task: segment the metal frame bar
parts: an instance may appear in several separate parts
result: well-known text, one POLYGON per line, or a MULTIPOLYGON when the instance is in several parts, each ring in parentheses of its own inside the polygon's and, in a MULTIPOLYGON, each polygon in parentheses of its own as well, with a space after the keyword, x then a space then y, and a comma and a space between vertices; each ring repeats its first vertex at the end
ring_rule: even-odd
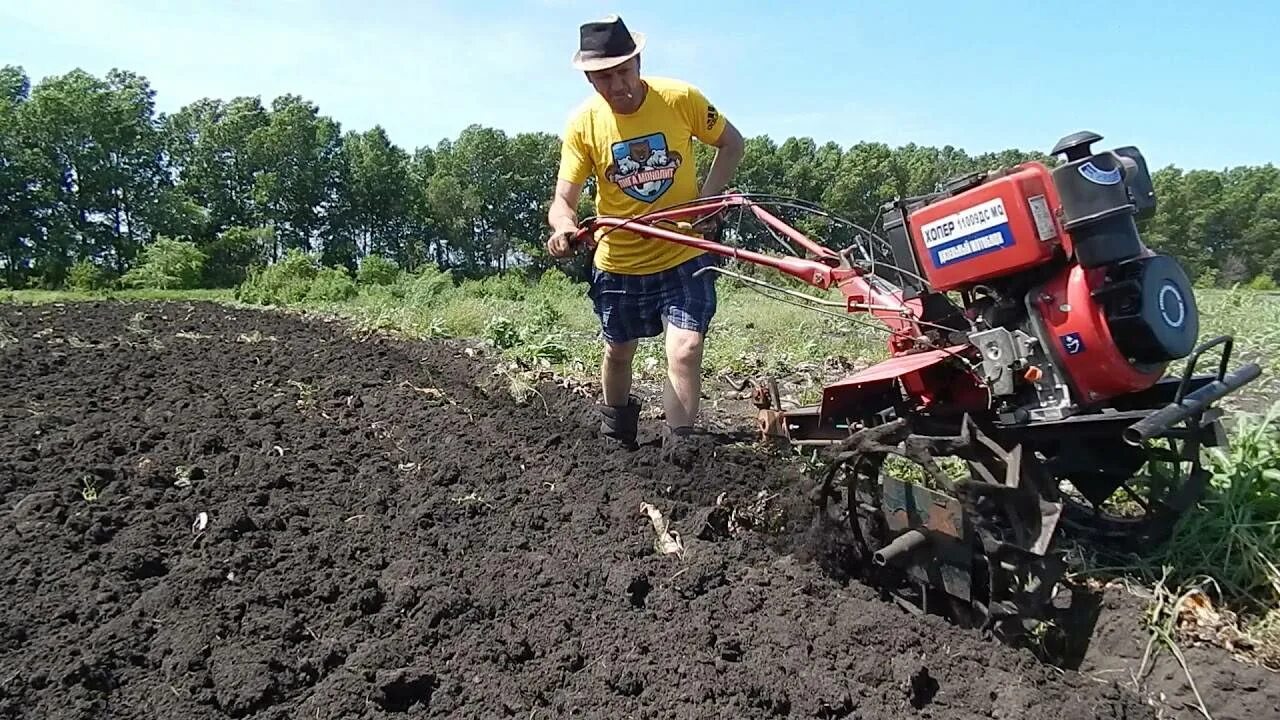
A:
POLYGON ((649 237, 692 247, 730 258, 743 260, 775 269, 792 276, 820 289, 829 289, 836 277, 832 267, 806 259, 777 257, 748 250, 735 248, 711 241, 623 218, 600 217, 593 220, 592 225, 618 228, 624 226, 627 230, 649 237))
POLYGON ((762 222, 804 247, 810 252, 824 260, 832 267, 839 267, 843 262, 842 258, 836 252, 817 243, 754 203, 748 203, 747 207, 762 222))

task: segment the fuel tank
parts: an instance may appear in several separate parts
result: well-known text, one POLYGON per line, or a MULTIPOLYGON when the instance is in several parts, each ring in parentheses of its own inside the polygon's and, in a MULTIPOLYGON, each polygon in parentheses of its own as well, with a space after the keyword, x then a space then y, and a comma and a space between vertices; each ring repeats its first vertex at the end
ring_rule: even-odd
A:
POLYGON ((1049 262, 1060 247, 1070 251, 1069 241, 1053 211, 1060 205, 1049 170, 1042 163, 1032 162, 1018 166, 1006 174, 976 183, 952 196, 917 209, 909 217, 913 245, 925 276, 934 290, 943 292, 1011 274, 1049 262))

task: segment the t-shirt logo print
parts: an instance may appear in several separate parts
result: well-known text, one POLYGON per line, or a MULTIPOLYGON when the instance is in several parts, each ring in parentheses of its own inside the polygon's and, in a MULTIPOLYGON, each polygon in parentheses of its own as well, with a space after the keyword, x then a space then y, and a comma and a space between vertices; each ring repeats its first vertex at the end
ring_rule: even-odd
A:
POLYGON ((612 144, 611 151, 613 161, 605 171, 606 180, 614 183, 630 197, 643 202, 652 202, 659 198, 671 187, 676 172, 682 162, 682 156, 676 151, 668 149, 664 134, 657 133, 627 140, 612 144))

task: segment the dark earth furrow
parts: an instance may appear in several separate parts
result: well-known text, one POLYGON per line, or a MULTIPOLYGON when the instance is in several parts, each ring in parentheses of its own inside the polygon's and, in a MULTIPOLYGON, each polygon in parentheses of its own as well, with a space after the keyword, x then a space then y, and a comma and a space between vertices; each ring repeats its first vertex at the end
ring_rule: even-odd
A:
MULTIPOLYGON (((767 718, 1155 718, 1157 713, 1119 677, 1101 678, 1058 669, 935 618, 911 618, 859 584, 841 581, 797 545, 803 482, 792 465, 745 446, 725 446, 687 470, 661 461, 657 448, 612 452, 596 438, 590 401, 548 384, 523 405, 513 401, 506 379, 460 345, 353 336, 340 325, 208 304, 100 303, 0 308, 11 342, 0 350, 0 588, 0 715, 11 718, 767 718), (761 489, 779 493, 792 527, 781 534, 708 531, 707 515, 723 492, 728 504, 750 504, 761 489), (682 534, 683 558, 656 552, 644 502, 659 508, 682 534)), ((1273 689, 1229 709, 1256 718, 1275 710, 1273 689)))

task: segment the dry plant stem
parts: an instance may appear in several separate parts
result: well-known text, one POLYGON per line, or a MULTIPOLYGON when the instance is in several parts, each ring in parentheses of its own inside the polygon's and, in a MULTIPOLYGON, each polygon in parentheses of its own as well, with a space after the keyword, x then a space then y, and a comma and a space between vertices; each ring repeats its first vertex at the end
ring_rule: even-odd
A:
POLYGON ((1166 585, 1171 568, 1165 566, 1161 579, 1154 588, 1154 596, 1155 604, 1148 617, 1151 628, 1151 633, 1137 671, 1133 676, 1135 688, 1140 690, 1141 680, 1146 674, 1148 661, 1152 659, 1152 651, 1156 642, 1160 640, 1170 651, 1182 669, 1197 703, 1197 708, 1207 720, 1213 720, 1199 691, 1184 655, 1172 634, 1172 629, 1177 620, 1179 608, 1191 592, 1184 593, 1170 605, 1167 600, 1173 596, 1166 585), (1167 619, 1164 618, 1166 607, 1169 608, 1167 619))

